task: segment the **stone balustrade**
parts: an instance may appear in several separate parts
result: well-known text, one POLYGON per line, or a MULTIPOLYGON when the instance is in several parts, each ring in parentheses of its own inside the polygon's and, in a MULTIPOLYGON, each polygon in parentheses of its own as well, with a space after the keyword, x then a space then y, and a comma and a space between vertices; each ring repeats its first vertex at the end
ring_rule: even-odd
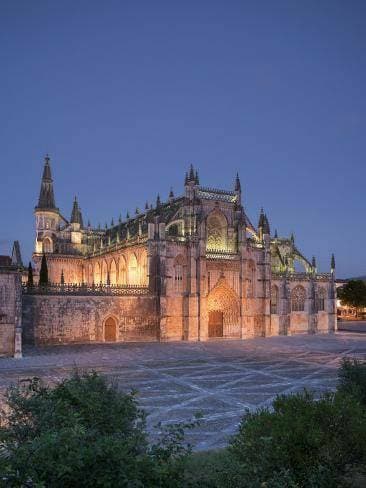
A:
POLYGON ((78 284, 68 284, 50 283, 46 285, 37 285, 29 287, 24 283, 22 287, 23 294, 32 295, 94 295, 117 296, 132 295, 136 296, 143 295, 150 295, 149 287, 137 285, 120 285, 96 284, 88 284, 84 283, 78 284))

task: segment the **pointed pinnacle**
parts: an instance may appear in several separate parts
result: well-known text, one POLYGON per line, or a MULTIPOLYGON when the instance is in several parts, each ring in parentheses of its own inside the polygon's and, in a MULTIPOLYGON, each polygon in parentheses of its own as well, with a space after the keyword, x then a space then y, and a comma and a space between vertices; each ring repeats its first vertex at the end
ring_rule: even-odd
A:
POLYGON ((189 179, 190 181, 194 181, 195 177, 194 171, 193 164, 190 165, 189 179))
POLYGON ((198 170, 196 170, 195 175, 195 184, 198 185, 199 185, 199 177, 198 170))
POLYGON ((237 171, 235 182, 235 191, 241 191, 241 185, 239 175, 237 171))

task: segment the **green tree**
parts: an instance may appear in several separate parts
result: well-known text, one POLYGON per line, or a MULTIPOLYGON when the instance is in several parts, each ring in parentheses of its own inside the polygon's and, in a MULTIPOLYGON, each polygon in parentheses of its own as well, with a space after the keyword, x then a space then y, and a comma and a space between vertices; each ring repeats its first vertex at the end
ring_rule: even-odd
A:
POLYGON ((27 285, 28 287, 32 287, 34 286, 33 275, 33 270, 31 262, 29 262, 28 271, 27 285))
POLYGON ((360 280, 350 280, 349 282, 337 290, 337 294, 339 299, 341 300, 341 304, 356 308, 358 314, 360 309, 366 307, 366 285, 364 281, 360 280))
POLYGON ((5 479, 7 487, 37 486, 42 487, 167 487, 179 487, 183 476, 183 461, 188 451, 180 441, 182 437, 181 429, 173 429, 155 445, 149 445, 145 427, 145 415, 137 406, 135 394, 122 394, 115 385, 108 384, 105 379, 95 373, 87 374, 74 373, 72 377, 61 382, 52 388, 43 384, 39 379, 34 378, 20 386, 10 388, 6 396, 7 405, 0 418, 0 482, 5 479))
POLYGON ((338 384, 337 388, 338 392, 349 395, 352 395, 360 401, 366 409, 366 361, 362 361, 355 359, 343 359, 341 366, 338 372, 338 384))
POLYGON ((48 271, 47 262, 45 254, 43 254, 42 258, 40 271, 39 278, 39 285, 47 285, 48 283, 48 271))
POLYGON ((253 413, 249 413, 244 417, 239 429, 239 433, 235 436, 229 449, 235 469, 229 486, 246 487, 276 486, 291 487, 337 488, 341 486, 348 486, 346 479, 353 467, 365 466, 366 458, 366 412, 364 406, 352 396, 340 393, 323 395, 317 400, 312 393, 306 392, 287 396, 278 396, 273 404, 273 409, 263 409, 253 413))

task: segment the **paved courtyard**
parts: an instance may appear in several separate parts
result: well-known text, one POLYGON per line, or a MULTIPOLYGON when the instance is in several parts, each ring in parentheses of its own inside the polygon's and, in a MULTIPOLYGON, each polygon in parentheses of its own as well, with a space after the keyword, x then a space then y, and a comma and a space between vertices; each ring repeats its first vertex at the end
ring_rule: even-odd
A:
POLYGON ((318 392, 335 387, 337 368, 343 356, 366 359, 366 334, 340 332, 334 335, 318 336, 277 337, 242 341, 221 341, 197 343, 152 343, 98 344, 25 349, 25 357, 20 360, 0 358, 0 392, 5 391, 6 387, 22 378, 39 376, 51 382, 68 375, 76 367, 83 369, 93 369, 116 380, 122 390, 138 389, 139 404, 148 412, 148 427, 152 433, 156 432, 155 425, 159 422, 177 422, 191 419, 196 412, 203 412, 203 423, 187 436, 197 450, 223 446, 236 430, 241 417, 246 408, 253 410, 259 407, 270 405, 276 394, 297 392, 306 387, 318 392))

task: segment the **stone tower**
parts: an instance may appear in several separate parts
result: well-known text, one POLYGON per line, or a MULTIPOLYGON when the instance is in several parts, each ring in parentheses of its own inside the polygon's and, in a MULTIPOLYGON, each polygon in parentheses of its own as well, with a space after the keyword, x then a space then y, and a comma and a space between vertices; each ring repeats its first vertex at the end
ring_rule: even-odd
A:
POLYGON ((34 210, 36 221, 36 230, 35 253, 50 253, 54 252, 54 248, 55 236, 59 228, 60 220, 60 215, 59 210, 56 206, 55 201, 52 177, 50 163, 50 159, 48 155, 46 155, 45 159, 40 191, 38 203, 34 210))

